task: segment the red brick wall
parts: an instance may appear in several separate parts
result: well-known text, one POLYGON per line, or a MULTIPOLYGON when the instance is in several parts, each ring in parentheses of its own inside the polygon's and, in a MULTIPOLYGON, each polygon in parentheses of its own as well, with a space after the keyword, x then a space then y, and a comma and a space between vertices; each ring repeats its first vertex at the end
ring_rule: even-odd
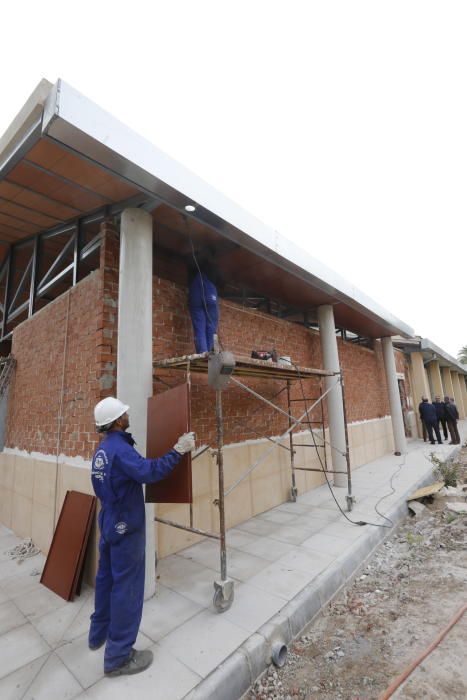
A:
MULTIPOLYGON (((249 355, 252 349, 270 349, 275 346, 279 354, 288 355, 300 366, 320 368, 322 366, 319 336, 301 326, 254 311, 247 310, 231 302, 220 300, 220 337, 223 347, 237 353, 249 355)), ((389 414, 389 408, 381 345, 376 341, 374 351, 338 339, 339 352, 344 373, 348 422, 381 417, 389 414)), ((155 275, 154 280, 154 357, 158 359, 194 353, 193 335, 187 305, 187 288, 155 275)), ((239 388, 232 386, 223 394, 225 442, 230 443, 261 436, 278 434, 287 428, 286 419, 239 388)), ((215 440, 214 409, 214 392, 208 388, 205 378, 192 375, 192 424, 200 442, 213 444, 215 440)), ((250 380, 244 382, 262 394, 269 398, 284 386, 283 382, 267 380, 250 380)), ((317 380, 305 380, 303 386, 307 397, 317 396, 317 380)), ((168 383, 175 384, 183 380, 179 373, 160 374, 168 383)), ((301 387, 298 381, 293 385, 292 398, 302 398, 301 387)), ((304 403, 294 402, 295 415, 304 413, 304 403)), ((282 408, 286 407, 284 393, 277 401, 282 408)), ((155 392, 163 391, 165 387, 156 381, 155 392)), ((320 419, 320 412, 316 409, 312 419, 320 419)))
POLYGON ((78 455, 88 456, 95 442, 95 432, 92 420, 92 408, 99 391, 96 367, 95 324, 91 319, 95 314, 95 302, 99 289, 99 272, 94 272, 75 287, 16 328, 13 334, 12 352, 17 362, 14 377, 10 389, 6 441, 6 446, 49 454, 56 454, 64 361, 64 351, 66 343, 65 377, 63 387, 62 422, 59 451, 71 456, 78 455), (68 336, 66 340, 67 316, 68 312, 68 336))
MULTIPOLYGON (((56 453, 67 308, 69 299, 69 318, 62 419, 59 450, 69 456, 81 455, 89 459, 97 442, 92 419, 92 407, 100 398, 116 393, 118 299, 118 235, 110 224, 103 224, 100 268, 67 293, 15 329, 12 350, 18 364, 10 392, 6 446, 52 454, 56 453)), ((321 368, 321 354, 318 334, 292 323, 221 300, 220 338, 223 346, 239 354, 249 355, 252 349, 276 349, 279 354, 288 355, 300 366, 321 368)), ((155 358, 166 358, 194 352, 193 334, 187 306, 187 293, 183 268, 172 269, 173 263, 156 258, 153 291, 153 345, 155 358), (166 275, 178 281, 169 281, 166 275)), ((338 339, 339 351, 344 373, 348 422, 376 418, 389 414, 385 376, 380 343, 376 342, 374 351, 338 339)), ((288 424, 285 418, 239 388, 232 385, 224 394, 225 443, 230 443, 283 432, 288 424)), ((200 443, 215 444, 215 396, 203 376, 192 375, 192 422, 200 443)), ((244 382, 270 399, 285 386, 283 382, 257 379, 244 382)), ((304 380, 303 388, 308 398, 318 396, 318 381, 304 380)), ((182 373, 172 372, 159 375, 172 385, 184 381, 182 373)), ((292 398, 302 398, 300 382, 292 386, 292 398)), ((302 402, 294 402, 294 413, 299 416, 305 410, 302 402)), ((286 408, 285 391, 276 401, 282 408, 286 408)), ((155 393, 165 389, 163 384, 155 381, 155 393)), ((321 410, 316 408, 312 419, 320 419, 321 410)), ((396 353, 398 367, 404 360, 396 353)))
POLYGON ((340 360, 344 372, 347 419, 350 422, 382 417, 390 413, 385 373, 382 354, 382 349, 380 341, 374 342, 374 351, 339 339, 338 344, 340 360))
POLYGON ((115 292, 118 279, 118 240, 111 226, 104 225, 101 252, 101 268, 90 274, 73 288, 16 328, 13 333, 12 352, 17 362, 9 394, 6 440, 5 446, 55 455, 59 438, 58 452, 71 456, 90 457, 98 441, 93 421, 93 407, 100 398, 115 392, 117 336, 117 313, 115 292), (59 432, 60 405, 62 414, 61 427, 59 432))

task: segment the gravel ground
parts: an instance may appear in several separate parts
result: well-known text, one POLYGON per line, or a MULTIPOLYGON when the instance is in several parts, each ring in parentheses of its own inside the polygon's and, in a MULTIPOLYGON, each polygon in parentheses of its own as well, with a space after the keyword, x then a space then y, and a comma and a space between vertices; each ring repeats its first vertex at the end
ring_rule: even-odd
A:
MULTIPOLYGON (((453 493, 423 500, 426 508, 417 516, 408 518, 390 536, 333 602, 329 604, 292 645, 283 669, 270 668, 246 696, 244 700, 350 700, 377 699, 396 676, 431 643, 461 606, 467 602, 467 515, 452 513, 446 505, 451 502, 466 503, 460 487, 467 482, 467 447, 458 458, 462 465, 457 497, 453 493)), ((441 644, 419 667, 393 697, 417 700, 454 700, 467 698, 467 667, 465 663, 467 647, 467 614, 441 644)))

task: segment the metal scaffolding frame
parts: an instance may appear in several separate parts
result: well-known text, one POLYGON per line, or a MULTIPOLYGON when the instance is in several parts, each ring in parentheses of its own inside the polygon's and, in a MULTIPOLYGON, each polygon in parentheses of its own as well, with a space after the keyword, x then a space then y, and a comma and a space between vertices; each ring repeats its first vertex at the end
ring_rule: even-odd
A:
MULTIPOLYGON (((216 444, 215 451, 218 474, 218 496, 213 503, 219 510, 219 534, 194 527, 193 518, 193 504, 190 503, 190 525, 155 516, 154 520, 162 524, 218 540, 220 544, 220 567, 221 579, 214 581, 214 606, 220 613, 230 608, 234 597, 234 582, 228 578, 226 550, 225 500, 231 492, 261 464, 265 461, 277 446, 288 450, 290 457, 290 471, 291 477, 290 500, 296 502, 297 494, 295 471, 323 472, 323 469, 295 465, 295 448, 301 446, 318 450, 324 448, 324 469, 327 474, 342 473, 347 474, 347 507, 350 512, 353 502, 352 487, 344 390, 342 371, 334 372, 269 362, 235 355, 235 369, 229 381, 286 417, 288 422, 288 428, 277 438, 265 437, 274 444, 265 452, 226 490, 224 484, 224 466, 223 459, 224 437, 224 423, 222 407, 222 389, 216 388, 216 444), (327 467, 326 446, 331 444, 325 437, 324 412, 323 400, 339 384, 342 389, 345 429, 345 454, 347 467, 346 471, 336 471, 327 467), (286 389, 287 411, 277 405, 239 380, 239 376, 253 378, 261 378, 285 381, 286 385, 271 398, 275 399, 286 389), (303 380, 319 377, 319 395, 295 399, 291 398, 291 386, 293 381, 300 381, 303 392, 303 380), (293 444, 293 430, 305 424, 313 435, 313 444, 293 444), (297 402, 305 403, 305 412, 298 418, 292 414, 292 405, 297 402), (335 383, 323 391, 320 381, 326 377, 335 377, 335 383), (319 405, 321 412, 321 421, 313 421, 311 413, 319 405), (321 434, 312 426, 321 425, 321 434), (288 438, 288 446, 281 443, 288 438), (316 437, 320 439, 322 444, 317 444, 316 437)), ((191 386, 191 373, 207 374, 210 354, 204 353, 153 361, 154 379, 168 386, 167 382, 157 375, 157 370, 178 370, 184 372, 187 383, 191 386)), ((211 447, 207 446, 193 457, 194 460, 211 447)))

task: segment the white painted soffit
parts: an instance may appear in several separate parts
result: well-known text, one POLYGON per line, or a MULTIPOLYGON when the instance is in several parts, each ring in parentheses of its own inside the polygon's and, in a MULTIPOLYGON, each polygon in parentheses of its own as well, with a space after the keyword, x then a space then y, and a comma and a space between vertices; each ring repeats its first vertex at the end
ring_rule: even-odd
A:
POLYGON ((386 335, 413 336, 413 329, 380 306, 340 276, 237 205, 194 174, 64 82, 59 80, 51 91, 45 105, 42 128, 44 135, 81 154, 107 170, 124 178, 144 191, 183 211, 186 204, 195 203, 196 211, 193 218, 213 227, 224 236, 294 275, 379 324, 386 335))

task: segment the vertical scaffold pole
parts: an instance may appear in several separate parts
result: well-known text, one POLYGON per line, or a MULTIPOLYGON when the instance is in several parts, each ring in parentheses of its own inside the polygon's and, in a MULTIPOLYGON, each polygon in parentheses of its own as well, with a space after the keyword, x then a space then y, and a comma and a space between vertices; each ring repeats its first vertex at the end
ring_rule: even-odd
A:
POLYGON ((234 588, 233 581, 227 578, 226 534, 225 519, 224 465, 223 464, 223 426, 222 403, 222 391, 216 388, 216 417, 217 439, 217 456, 219 495, 217 502, 219 510, 220 550, 220 570, 221 576, 220 581, 214 581, 214 590, 215 590, 213 602, 214 606, 218 612, 222 612, 230 608, 234 597, 234 588))
MULTIPOLYGON (((295 503, 297 499, 297 492, 295 472, 295 465, 294 461, 295 453, 293 441, 293 429, 289 434, 290 459, 291 473, 291 483, 290 500, 295 503)), ((290 384, 290 380, 287 380, 287 386, 288 416, 288 421, 289 429, 292 424, 291 413, 291 403, 290 384)))
MULTIPOLYGON (((187 381, 190 400, 189 410, 191 414, 191 366, 189 358, 187 361, 186 374, 186 379, 187 381)), ((192 529, 194 524, 193 511, 193 495, 192 499, 189 505, 189 514, 190 526, 192 529)), ((191 415, 189 420, 191 426, 191 415)))
POLYGON ((326 442, 325 423, 324 407, 324 403, 322 399, 322 386, 320 380, 319 385, 320 406, 321 412, 321 423, 322 433, 324 456, 324 467, 326 472, 328 471, 327 458, 326 442))
POLYGON ((218 471, 219 493, 219 516, 220 538, 220 557, 221 577, 222 581, 226 580, 227 576, 226 545, 225 534, 225 513, 224 490, 223 450, 223 426, 222 403, 222 394, 221 390, 216 390, 216 416, 217 438, 217 459, 218 471))
POLYGON ((345 391, 342 367, 341 366, 339 378, 342 392, 342 400, 344 417, 345 439, 346 459, 348 492, 346 498, 349 513, 350 512, 355 502, 355 498, 352 494, 352 485, 350 459, 348 433, 347 418, 345 396, 345 391))

